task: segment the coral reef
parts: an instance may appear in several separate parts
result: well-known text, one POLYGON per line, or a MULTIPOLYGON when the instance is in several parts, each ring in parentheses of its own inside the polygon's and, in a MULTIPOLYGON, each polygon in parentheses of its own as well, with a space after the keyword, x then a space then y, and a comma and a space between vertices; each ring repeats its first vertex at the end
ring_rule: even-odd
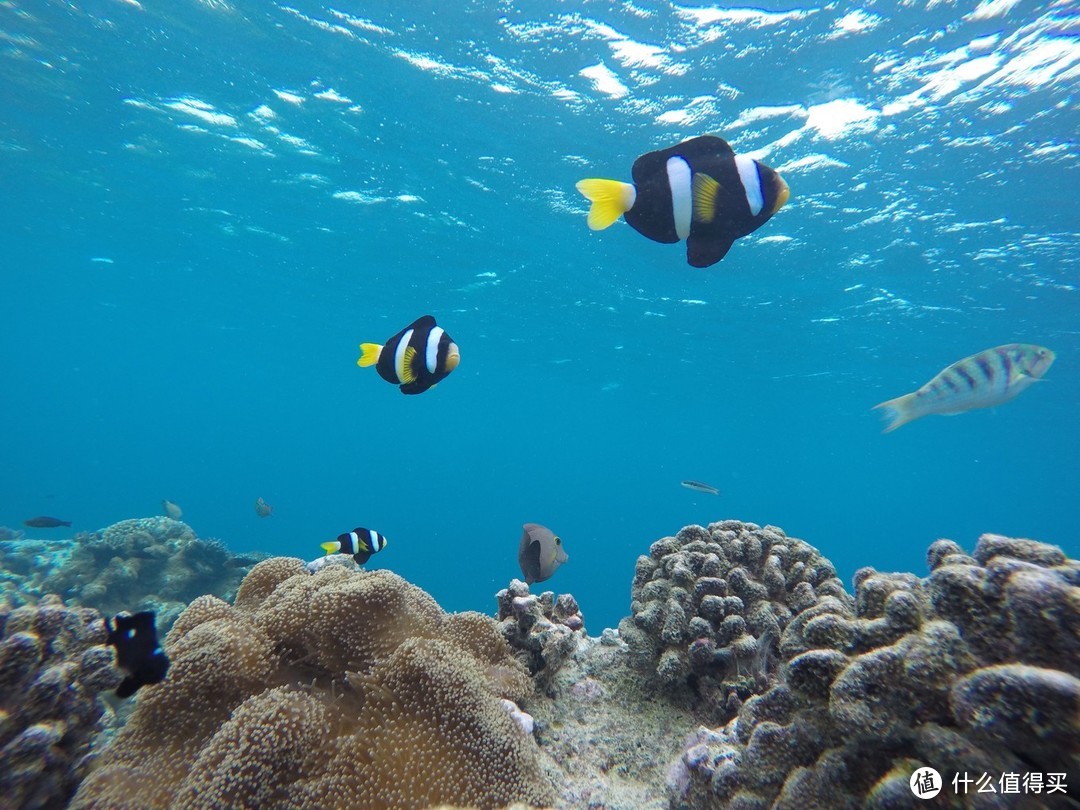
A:
POLYGON ((41 593, 57 593, 69 602, 96 608, 107 616, 123 611, 155 610, 159 630, 164 633, 187 604, 199 596, 209 593, 230 599, 250 566, 265 555, 236 556, 217 540, 198 538, 186 523, 159 516, 122 521, 99 531, 80 535, 61 564, 47 573, 36 587, 41 593))
MULTIPOLYGON (((863 569, 856 573, 854 605, 834 593, 803 609, 787 625, 780 644, 781 680, 765 693, 748 699, 732 722, 687 746, 681 761, 688 778, 680 785, 677 800, 687 807, 885 807, 911 800, 906 781, 919 766, 937 768, 948 787, 959 774, 1080 773, 1080 667, 1080 567, 1054 546, 984 534, 971 556, 950 540, 937 541, 929 549, 929 578, 863 569)), ((1065 805, 1065 796, 1042 796, 1047 806, 1065 805)), ((988 806, 1008 806, 1007 799, 997 803, 985 796, 979 799, 988 806)))
POLYGON ((273 558, 256 565, 241 584, 233 605, 208 595, 195 600, 177 620, 165 643, 173 664, 166 682, 140 697, 135 712, 79 790, 72 808, 210 808, 227 807, 354 808, 419 808, 446 803, 479 808, 503 807, 516 801, 543 806, 553 793, 540 765, 537 748, 502 699, 518 704, 532 691, 532 683, 490 618, 477 613, 447 614, 424 592, 388 571, 353 571, 331 564, 312 574, 299 559, 273 558))
POLYGON ((766 690, 776 670, 775 647, 792 617, 830 598, 845 607, 852 603, 830 562, 804 541, 787 537, 780 528, 727 520, 704 526, 689 526, 652 544, 649 555, 638 558, 631 591, 632 616, 621 621, 619 631, 639 664, 673 698, 689 700, 704 719, 720 723, 730 718, 748 696, 766 690))
POLYGON ((552 591, 546 591, 538 595, 530 593, 528 583, 513 578, 508 588, 497 592, 499 630, 510 645, 521 653, 530 673, 543 685, 558 671, 566 658, 577 648, 580 638, 585 636, 584 620, 577 603, 572 595, 566 594, 556 597, 552 591))
POLYGON ((44 598, 37 606, 23 606, 11 610, 0 606, 0 801, 5 807, 30 808, 62 807, 69 800, 85 771, 93 738, 109 720, 109 712, 97 694, 115 688, 123 675, 113 666, 113 652, 104 645, 106 635, 101 616, 93 609, 67 607, 56 596, 44 598))
MULTIPOLYGON (((984 534, 971 554, 947 539, 929 547, 929 576, 859 570, 850 595, 818 551, 774 527, 723 521, 660 539, 638 563, 632 588, 632 615, 597 639, 586 636, 579 606, 570 594, 534 593, 517 579, 497 594, 498 620, 476 613, 446 614, 427 594, 388 571, 359 571, 351 558, 267 559, 250 570, 230 602, 204 594, 178 617, 165 643, 173 663, 167 681, 139 693, 131 719, 99 754, 72 802, 72 808, 372 808, 524 806, 670 808, 909 807, 914 799, 907 780, 926 765, 942 773, 948 801, 970 807, 1074 807, 1062 793, 1024 797, 980 794, 952 777, 1035 774, 1049 785, 1080 770, 1080 563, 1047 544, 984 534)), ((65 609, 54 596, 35 607, 0 606, 0 769, 7 793, 21 808, 60 805, 86 767, 89 736, 107 717, 95 695, 119 682, 96 612, 65 609)))

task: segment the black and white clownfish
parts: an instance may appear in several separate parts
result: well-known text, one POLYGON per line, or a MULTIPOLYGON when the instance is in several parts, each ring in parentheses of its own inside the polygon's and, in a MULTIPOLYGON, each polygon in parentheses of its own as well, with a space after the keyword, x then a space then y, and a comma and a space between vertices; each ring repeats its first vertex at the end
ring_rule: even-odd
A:
POLYGON ((118 698, 126 698, 133 695, 141 686, 158 683, 164 679, 170 664, 169 660, 158 642, 155 625, 155 612, 143 611, 132 615, 119 614, 112 622, 106 617, 107 643, 115 648, 117 664, 126 674, 115 693, 118 698))
POLYGON ((361 356, 357 362, 360 367, 374 366, 383 379, 399 386, 402 394, 419 394, 433 387, 452 372, 458 365, 460 358, 458 346, 442 328, 437 325, 433 315, 424 315, 389 339, 385 345, 370 343, 361 344, 361 356))
POLYGON ((377 531, 358 527, 349 532, 338 535, 335 541, 331 541, 321 544, 321 548, 325 550, 328 555, 337 553, 351 554, 356 562, 361 565, 367 562, 372 555, 382 550, 387 544, 386 538, 377 531))
POLYGON ((789 197, 789 187, 776 171, 749 157, 735 155, 729 144, 719 137, 706 135, 693 138, 667 149, 646 153, 637 159, 632 168, 633 184, 612 180, 591 178, 579 181, 575 186, 591 203, 587 224, 594 230, 604 230, 622 215, 634 229, 654 241, 669 243, 687 240, 687 262, 694 267, 707 267, 721 260, 736 239, 749 234, 761 226, 786 203, 789 197))

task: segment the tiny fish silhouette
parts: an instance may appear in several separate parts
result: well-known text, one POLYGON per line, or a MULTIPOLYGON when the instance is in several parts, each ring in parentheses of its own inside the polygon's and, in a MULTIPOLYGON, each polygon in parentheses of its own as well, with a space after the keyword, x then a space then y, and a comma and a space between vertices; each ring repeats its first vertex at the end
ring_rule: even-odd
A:
POLYGON ((719 494, 719 489, 711 485, 701 482, 693 480, 684 480, 680 483, 683 487, 700 492, 708 494, 717 495, 719 494))
POLYGON ((25 526, 36 528, 46 528, 69 527, 72 525, 70 521, 66 521, 47 516, 40 516, 29 519, 23 521, 25 526))
POLYGON ((260 517, 264 517, 271 516, 273 511, 273 507, 265 502, 262 497, 258 497, 255 504, 255 512, 260 517))
POLYGON ((166 515, 170 518, 176 520, 180 520, 183 514, 182 509, 176 504, 166 499, 162 499, 162 507, 166 515))

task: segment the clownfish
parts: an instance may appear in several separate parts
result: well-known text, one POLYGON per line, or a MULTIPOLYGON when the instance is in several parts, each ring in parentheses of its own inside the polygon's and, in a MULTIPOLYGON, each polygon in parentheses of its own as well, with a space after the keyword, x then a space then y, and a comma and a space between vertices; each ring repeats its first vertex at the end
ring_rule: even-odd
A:
POLYGON ((424 315, 390 338, 385 345, 366 343, 360 344, 361 356, 356 364, 361 367, 374 366, 381 377, 388 382, 398 385, 403 394, 419 394, 433 387, 452 372, 459 365, 460 355, 458 347, 442 327, 437 326, 434 316, 424 315))
POLYGON ((721 260, 736 239, 749 234, 761 226, 788 201, 789 187, 776 171, 749 157, 735 154, 729 144, 721 138, 707 135, 692 138, 667 149, 647 153, 637 158, 632 168, 633 184, 613 180, 592 178, 579 181, 575 186, 591 203, 587 223, 592 230, 604 230, 622 215, 635 230, 650 239, 664 243, 687 242, 687 262, 694 267, 707 267, 721 260))
POLYGON ((351 554, 356 562, 361 565, 367 562, 372 555, 382 550, 387 544, 386 538, 377 531, 358 527, 349 532, 338 535, 335 541, 331 541, 321 544, 321 548, 329 555, 337 553, 351 554))

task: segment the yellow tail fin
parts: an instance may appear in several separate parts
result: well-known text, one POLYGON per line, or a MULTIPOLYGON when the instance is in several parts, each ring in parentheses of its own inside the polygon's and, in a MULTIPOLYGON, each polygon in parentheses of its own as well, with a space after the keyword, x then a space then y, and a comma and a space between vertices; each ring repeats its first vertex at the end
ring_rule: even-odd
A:
POLYGON ((364 343, 359 346, 362 353, 356 364, 361 367, 368 367, 377 363, 383 347, 381 345, 372 343, 364 343))
POLYGON ((328 541, 330 542, 323 543, 320 547, 325 550, 328 555, 335 553, 340 550, 340 543, 336 541, 328 541))
POLYGON ((608 227, 632 207, 636 199, 636 188, 631 184, 606 179, 591 178, 578 181, 575 188, 591 202, 587 223, 592 230, 602 230, 608 227))
POLYGON ((903 396, 874 405, 874 409, 882 409, 882 416, 886 423, 883 433, 891 432, 924 414, 915 412, 914 405, 915 396, 912 392, 903 396))

